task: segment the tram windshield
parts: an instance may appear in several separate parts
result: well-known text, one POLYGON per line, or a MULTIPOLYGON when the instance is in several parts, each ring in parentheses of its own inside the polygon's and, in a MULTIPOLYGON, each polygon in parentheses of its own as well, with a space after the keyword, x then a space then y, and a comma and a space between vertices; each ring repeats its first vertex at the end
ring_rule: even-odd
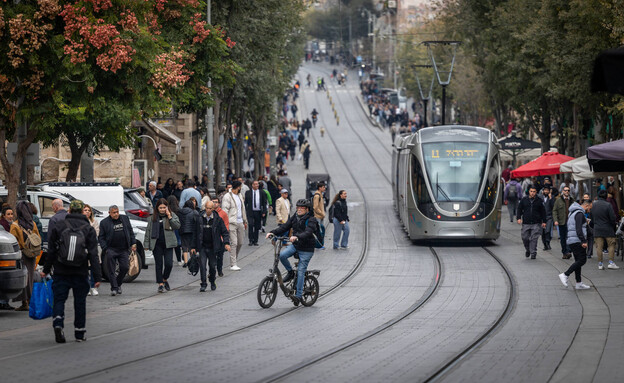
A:
POLYGON ((488 143, 462 142, 434 142, 422 144, 425 167, 434 198, 437 202, 474 202, 478 200, 480 185, 484 175, 488 151, 488 143))

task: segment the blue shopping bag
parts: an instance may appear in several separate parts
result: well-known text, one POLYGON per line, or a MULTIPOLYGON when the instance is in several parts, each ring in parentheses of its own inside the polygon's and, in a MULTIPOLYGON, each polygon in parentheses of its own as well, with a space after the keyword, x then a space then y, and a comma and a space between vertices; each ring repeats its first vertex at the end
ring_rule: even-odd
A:
POLYGON ((29 307, 29 316, 34 320, 44 319, 52 316, 53 312, 53 303, 52 280, 43 279, 42 282, 37 282, 33 284, 33 289, 29 307))

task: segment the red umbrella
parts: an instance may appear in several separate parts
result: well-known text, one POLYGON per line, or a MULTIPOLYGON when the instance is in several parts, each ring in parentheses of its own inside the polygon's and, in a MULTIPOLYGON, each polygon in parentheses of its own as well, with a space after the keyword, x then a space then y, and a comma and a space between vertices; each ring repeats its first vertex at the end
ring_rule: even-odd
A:
POLYGON ((561 164, 574 159, 573 157, 568 156, 555 152, 547 152, 534 160, 524 165, 519 167, 511 172, 511 177, 515 178, 519 177, 521 178, 526 177, 559 174, 561 173, 559 168, 561 164))

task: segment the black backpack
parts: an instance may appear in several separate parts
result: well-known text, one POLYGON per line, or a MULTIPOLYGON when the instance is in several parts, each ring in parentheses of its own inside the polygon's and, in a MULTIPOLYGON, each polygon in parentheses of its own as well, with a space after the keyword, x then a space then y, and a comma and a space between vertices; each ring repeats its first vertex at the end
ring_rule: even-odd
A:
POLYGON ((507 199, 513 201, 517 200, 518 198, 518 188, 517 184, 511 184, 509 187, 508 192, 507 199))
POLYGON ((336 203, 332 204, 328 210, 328 215, 329 223, 333 223, 333 220, 335 216, 335 204, 336 203))
POLYGON ((71 226, 67 220, 64 220, 65 228, 62 232, 61 231, 58 252, 58 259, 60 263, 70 266, 78 267, 83 265, 87 259, 88 255, 86 244, 86 239, 84 230, 91 225, 89 223, 76 227, 71 226))
MULTIPOLYGON (((320 249, 324 247, 324 243, 325 231, 324 227, 322 226, 320 222, 317 222, 317 227, 313 235, 315 239, 315 248, 316 248, 320 249)), ((308 220, 307 218, 305 223, 307 228, 309 218, 308 220)))

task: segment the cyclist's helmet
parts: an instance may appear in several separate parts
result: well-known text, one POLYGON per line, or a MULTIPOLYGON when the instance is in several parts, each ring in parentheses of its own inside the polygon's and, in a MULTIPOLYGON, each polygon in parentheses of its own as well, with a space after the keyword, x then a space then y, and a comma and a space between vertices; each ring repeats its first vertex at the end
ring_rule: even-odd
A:
POLYGON ((296 204, 297 207, 305 207, 309 209, 311 207, 310 202, 308 199, 299 199, 296 204))

